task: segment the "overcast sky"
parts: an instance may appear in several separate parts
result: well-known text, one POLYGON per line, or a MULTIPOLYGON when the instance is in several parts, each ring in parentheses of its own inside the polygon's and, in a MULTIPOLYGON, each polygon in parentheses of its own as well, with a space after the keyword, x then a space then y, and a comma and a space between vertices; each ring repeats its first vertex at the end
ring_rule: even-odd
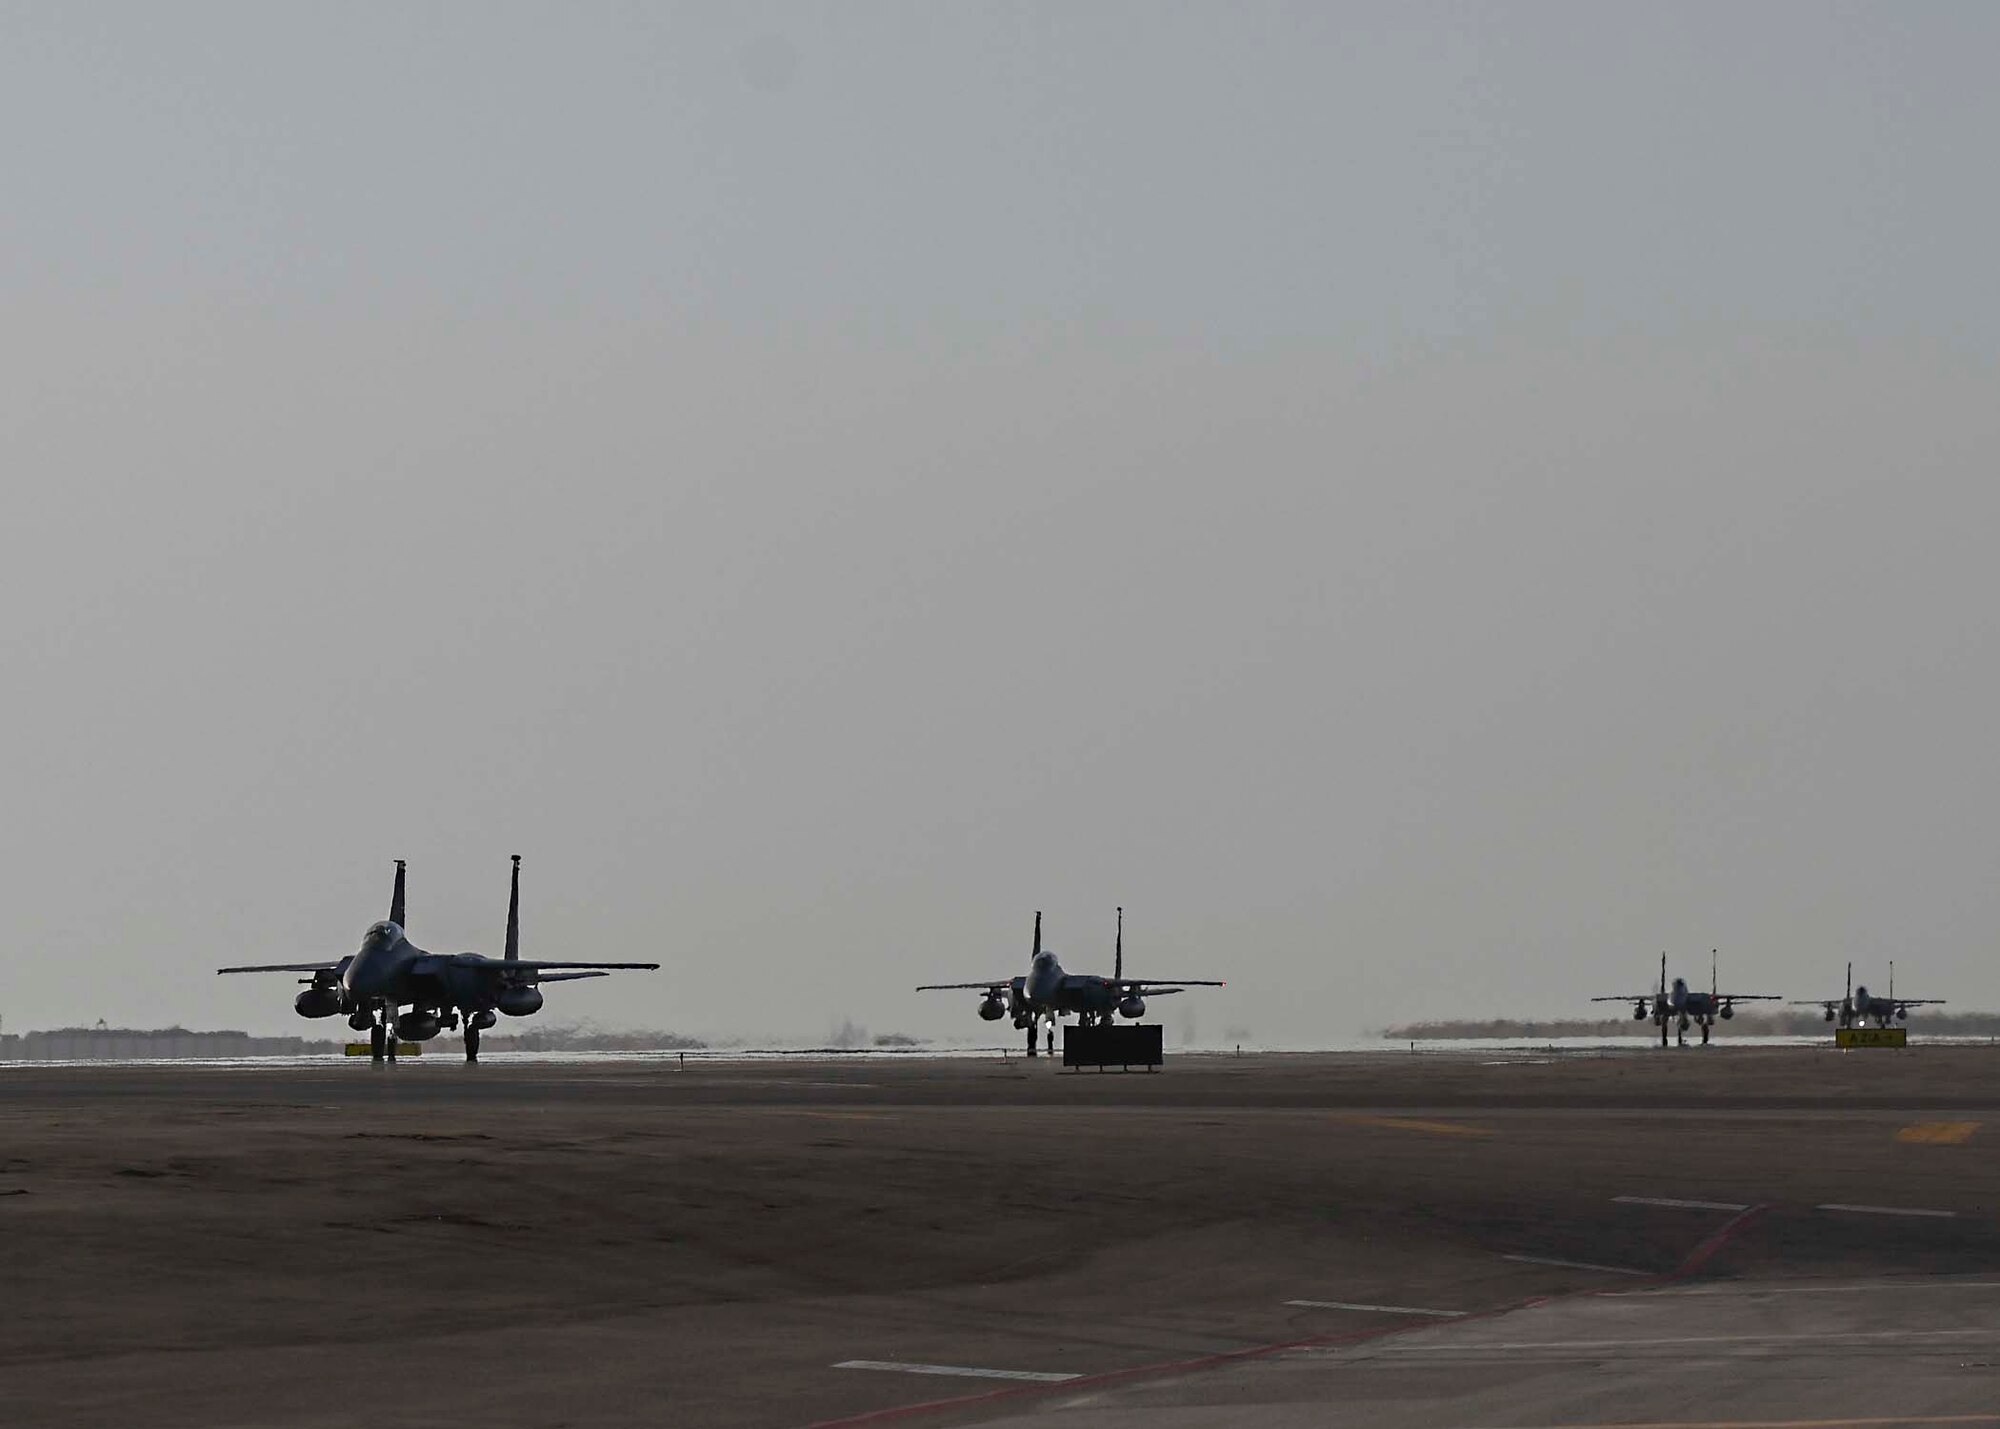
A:
POLYGON ((510 4, 0 4, 0 620, 6 688, 0 1012, 9 1031, 102 1019, 331 1034, 292 1015, 287 980, 213 977, 219 963, 340 956, 386 908, 392 858, 411 860, 411 934, 431 949, 500 951, 508 853, 523 853, 530 955, 661 959, 664 972, 552 990, 546 1020, 813 1037, 849 1016, 873 1030, 977 1034, 976 998, 909 987, 1024 971, 1033 910, 1071 968, 1108 969, 1114 904, 1127 907, 1129 971, 1229 977, 1164 1018, 1298 1046, 1421 1015, 1584 1015, 1587 996, 1648 986, 1662 948, 1746 991, 1837 994, 1843 967, 1966 1007, 1999 1007, 2000 599, 2000 189, 1999 9, 1989 5, 510 4))

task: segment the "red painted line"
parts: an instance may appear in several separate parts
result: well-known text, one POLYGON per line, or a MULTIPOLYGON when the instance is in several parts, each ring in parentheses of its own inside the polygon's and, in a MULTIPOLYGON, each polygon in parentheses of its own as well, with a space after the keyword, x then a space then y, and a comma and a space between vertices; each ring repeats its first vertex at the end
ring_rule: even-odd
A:
MULTIPOLYGON (((1057 1391, 1069 1393, 1137 1379, 1195 1373, 1296 1350, 1367 1341, 1442 1327, 1432 1322, 1400 1323, 1321 1335, 1097 1373, 1057 1383, 1027 1383, 971 1394, 877 1409, 812 1423, 805 1429, 854 1429, 935 1413, 958 1410, 1057 1391)), ((1677 1267, 1640 1284, 1667 1284, 1694 1274, 1770 1208, 1759 1204, 1739 1213, 1694 1248, 1677 1267)), ((1471 1312, 1448 1323, 1453 1326, 1514 1313, 1556 1300, 1600 1295, 1608 1292, 1594 1289, 1571 1296, 1536 1296, 1487 1310, 1471 1312)))
POLYGON ((1754 1205, 1736 1215, 1698 1245, 1663 1281, 1682 1279, 1697 1272, 1754 1222, 1762 1218, 1771 1208, 1767 1205, 1754 1205))

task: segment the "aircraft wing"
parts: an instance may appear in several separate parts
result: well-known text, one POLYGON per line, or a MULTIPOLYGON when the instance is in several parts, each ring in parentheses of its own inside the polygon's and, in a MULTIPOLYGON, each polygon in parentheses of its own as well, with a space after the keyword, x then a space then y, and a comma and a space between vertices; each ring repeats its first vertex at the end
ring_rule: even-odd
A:
POLYGON ((1640 994, 1617 996, 1600 996, 1589 998, 1591 1002, 1597 1003, 1608 1002, 1649 1002, 1653 1000, 1660 994, 1655 990, 1648 990, 1640 994))
POLYGON ((658 970, 662 964, 654 962, 564 961, 522 959, 518 960, 495 959, 479 954, 460 954, 447 956, 434 956, 418 959, 412 969, 419 974, 436 974, 444 965, 485 971, 512 971, 528 973, 539 977, 544 970, 658 970))
POLYGON ((1728 1002, 1739 1001, 1784 1001, 1781 995, 1723 994, 1713 994, 1715 1000, 1728 1002))
POLYGON ((1940 1005, 1944 1005, 1947 1000, 1941 999, 1912 999, 1897 997, 1879 999, 1883 1001, 1889 1001, 1901 1006, 1940 1005))
POLYGON ((1172 978, 1163 978, 1155 980, 1135 979, 1116 979, 1117 985, 1128 991, 1154 995, 1185 990, 1190 987, 1224 987, 1227 982, 1215 980, 1195 980, 1172 978), (1174 984, 1170 988, 1162 984, 1174 984))
POLYGON ((544 969, 570 970, 579 969, 622 970, 658 970, 662 965, 655 962, 550 961, 520 960, 510 962, 506 961, 489 960, 492 966, 504 969, 520 969, 533 971, 539 974, 544 969))
POLYGON ((225 974, 271 972, 308 972, 331 971, 338 969, 347 959, 306 963, 239 966, 218 968, 218 975, 225 974))
POLYGON ((1011 986, 1013 979, 1010 977, 982 982, 973 982, 950 984, 921 985, 914 989, 919 991, 930 990, 980 990, 1001 991, 1011 986))
POLYGON ((539 975, 537 979, 538 983, 550 983, 604 977, 611 975, 607 970, 587 970, 549 973, 539 975))

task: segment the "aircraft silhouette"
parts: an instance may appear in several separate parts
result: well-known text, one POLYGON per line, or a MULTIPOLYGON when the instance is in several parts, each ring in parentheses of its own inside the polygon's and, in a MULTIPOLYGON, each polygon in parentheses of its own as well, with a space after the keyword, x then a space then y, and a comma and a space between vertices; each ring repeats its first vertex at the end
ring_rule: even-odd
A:
POLYGON ((368 927, 357 952, 333 961, 226 967, 217 973, 294 972, 310 973, 295 1001, 296 1012, 309 1019, 346 1014, 351 1029, 370 1032, 373 1061, 395 1060, 397 1041, 424 1041, 463 1023, 466 1061, 477 1061, 481 1031, 495 1026, 496 1014, 531 1016, 544 1006, 541 984, 606 976, 613 970, 658 970, 657 962, 618 962, 522 960, 519 955, 520 856, 514 855, 504 955, 500 960, 473 953, 438 955, 419 948, 406 936, 405 860, 397 860, 389 917, 368 927))
POLYGON ((1866 986, 1857 986, 1853 983, 1852 962, 1847 963, 1847 993, 1842 1000, 1796 1000, 1793 1005, 1819 1005, 1823 1007, 1825 1021, 1838 1023, 1843 1029, 1865 1024, 1872 1018, 1878 1028, 1887 1028, 1892 1021, 1906 1021, 1909 1007, 1944 1004, 1945 1000, 1897 998, 1894 991, 1894 961, 1890 960, 1889 994, 1885 997, 1872 996, 1866 986))
POLYGON ((1075 1014, 1084 1026, 1112 1024, 1114 1014, 1135 1020, 1146 1013, 1145 996, 1173 995, 1191 987, 1221 987, 1225 982, 1187 979, 1126 979, 1122 972, 1122 906, 1118 910, 1113 976, 1066 973, 1054 953, 1042 947, 1042 913, 1036 911, 1030 969, 1025 976, 952 984, 921 985, 914 990, 984 990, 977 1015, 990 1022, 1011 1015, 1014 1028, 1027 1031, 1027 1054, 1035 1056, 1037 1026, 1046 1024, 1048 1050, 1053 1054, 1056 1019, 1075 1014))
POLYGON ((1707 993, 1690 990, 1684 978, 1675 977, 1669 990, 1666 973, 1667 957, 1662 953, 1659 991, 1628 996, 1593 997, 1592 1002, 1630 1001, 1634 1003, 1634 1019, 1644 1021, 1650 1015, 1660 1028, 1662 1048, 1666 1046, 1669 1024, 1676 1024, 1679 1045, 1686 1046, 1686 1034, 1691 1024, 1700 1025, 1702 1045, 1708 1045, 1715 1020, 1731 1020, 1734 1015, 1733 1004, 1738 1001, 1781 1000, 1781 995, 1719 994, 1717 979, 1717 954, 1712 949, 1711 988, 1707 993))

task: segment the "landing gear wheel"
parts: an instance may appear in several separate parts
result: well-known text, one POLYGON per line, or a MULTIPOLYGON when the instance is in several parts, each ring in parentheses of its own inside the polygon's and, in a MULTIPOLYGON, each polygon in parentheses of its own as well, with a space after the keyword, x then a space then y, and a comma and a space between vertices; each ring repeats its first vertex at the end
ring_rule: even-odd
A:
POLYGON ((464 1031, 465 1059, 467 1063, 476 1063, 478 1059, 480 1040, 480 1029, 468 1020, 464 1031))
POLYGON ((1054 1056, 1055 1024, 1052 1018, 1047 1026, 1046 1034, 1045 1049, 1048 1055, 1054 1056))
POLYGON ((1037 1028, 1031 1022, 1027 1031, 1027 1039, 1026 1056, 1033 1057, 1037 1055, 1037 1028))
POLYGON ((371 1024, 370 1033, 371 1058, 374 1063, 382 1063, 385 1059, 385 1030, 382 1024, 378 1021, 371 1024))
POLYGON ((1709 1044, 1710 1040, 1711 1024, 1703 1022, 1701 1032, 1701 1044, 1705 1046, 1709 1044))

